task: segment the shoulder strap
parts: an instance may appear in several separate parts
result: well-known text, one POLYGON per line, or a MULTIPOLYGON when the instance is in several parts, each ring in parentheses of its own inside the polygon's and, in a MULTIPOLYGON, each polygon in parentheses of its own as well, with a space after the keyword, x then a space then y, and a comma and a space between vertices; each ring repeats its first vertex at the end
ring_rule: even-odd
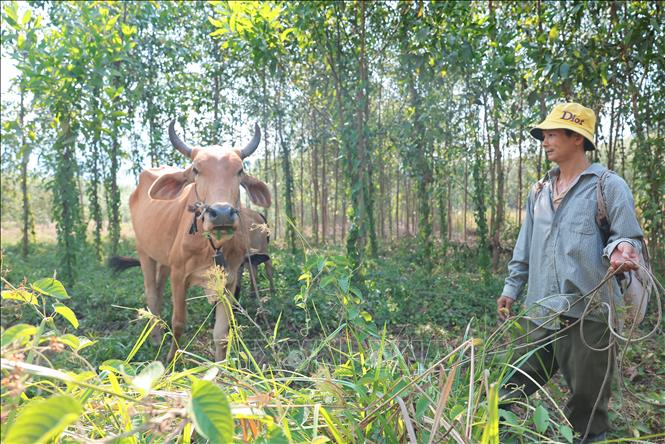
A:
MULTIPOLYGON (((604 196, 603 189, 605 181, 610 174, 615 174, 614 171, 607 169, 603 173, 598 180, 596 188, 597 198, 597 207, 596 220, 606 244, 610 233, 610 223, 607 211, 607 204, 604 196)), ((643 264, 648 270, 651 270, 650 257, 645 239, 640 237, 641 249, 641 253, 643 264)))
POLYGON ((547 172, 541 179, 534 184, 534 198, 537 197, 542 190, 544 186, 549 180, 549 172, 547 172))
POLYGON ((606 241, 609 236, 610 225, 607 210, 607 206, 603 191, 605 181, 609 175, 613 173, 610 169, 606 169, 599 178, 596 185, 597 203, 596 221, 606 241))

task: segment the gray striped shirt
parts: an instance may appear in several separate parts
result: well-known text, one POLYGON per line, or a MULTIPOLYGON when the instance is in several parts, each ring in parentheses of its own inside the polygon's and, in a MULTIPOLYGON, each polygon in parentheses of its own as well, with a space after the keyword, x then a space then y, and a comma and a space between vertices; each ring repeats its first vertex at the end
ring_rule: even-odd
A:
MULTIPOLYGON (((527 284, 527 291, 525 303, 528 317, 535 322, 548 328, 557 328, 558 317, 557 313, 576 318, 581 316, 590 297, 580 298, 596 286, 604 277, 609 266, 609 257, 619 242, 629 242, 640 252, 640 239, 643 235, 635 214, 633 197, 627 183, 616 174, 610 174, 605 181, 603 188, 610 225, 609 238, 606 243, 596 221, 597 202, 596 183, 606 168, 595 162, 587 168, 570 188, 556 211, 552 204, 552 179, 560 173, 558 168, 551 170, 540 193, 534 185, 528 197, 525 220, 522 226, 508 267, 509 275, 506 279, 502 295, 517 299, 527 284)), ((618 308, 624 305, 616 280, 612 279, 599 291, 598 300, 607 303, 612 296, 618 308)), ((601 305, 590 314, 589 319, 596 320, 607 319, 607 308, 601 305)))

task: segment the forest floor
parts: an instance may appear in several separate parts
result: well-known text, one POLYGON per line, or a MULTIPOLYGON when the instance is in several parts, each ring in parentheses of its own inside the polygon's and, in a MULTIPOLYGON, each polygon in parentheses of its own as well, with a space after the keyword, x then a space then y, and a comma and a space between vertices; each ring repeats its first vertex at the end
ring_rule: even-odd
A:
MULTIPOLYGON (((495 300, 502 288, 503 272, 481 274, 476 268, 475 251, 462 246, 436 249, 431 268, 424 267, 413 247, 415 241, 407 240, 394 244, 368 263, 362 307, 379 327, 386 326, 387 331, 400 345, 413 362, 430 363, 469 337, 487 338, 496 327, 495 300)), ((296 300, 303 284, 303 271, 319 260, 340 252, 312 249, 305 254, 293 255, 272 245, 272 259, 275 270, 276 292, 271 296, 261 267, 259 275, 259 297, 250 291, 251 286, 246 272, 240 303, 242 310, 236 310, 236 320, 241 337, 260 365, 278 361, 282 367, 294 367, 306 360, 310 349, 340 323, 340 313, 334 311, 325 293, 315 294, 307 307, 298 306, 296 300), (266 338, 272 342, 272 347, 266 347, 266 338)), ((139 311, 144 308, 142 277, 139 269, 129 270, 116 277, 86 249, 82 254, 77 281, 66 287, 72 299, 67 303, 77 314, 80 324, 77 333, 98 342, 80 353, 95 366, 109 359, 125 359, 145 325, 139 311)), ((625 438, 665 432, 665 339, 662 333, 629 347, 620 371, 629 388, 639 396, 662 405, 658 408, 635 399, 624 390, 619 391, 615 380, 615 395, 611 403, 612 437, 625 438)), ((2 276, 13 285, 52 276, 60 264, 54 243, 43 242, 32 246, 31 256, 21 259, 19 246, 4 244, 2 252, 2 276)), ((189 290, 187 340, 193 339, 187 350, 199 356, 210 356, 212 348, 212 324, 211 307, 200 291, 189 290)), ((15 306, 3 306, 2 325, 4 329, 18 322, 32 322, 30 313, 15 306)), ((545 387, 559 406, 564 406, 567 392, 560 376, 545 387)), ((138 361, 146 361, 164 357, 156 345, 145 343, 134 359, 138 361)), ((133 242, 124 240, 119 254, 134 255, 133 242)), ((167 295, 163 319, 170 319, 170 303, 167 295)), ((544 396, 537 394, 533 398, 547 402, 544 396)))

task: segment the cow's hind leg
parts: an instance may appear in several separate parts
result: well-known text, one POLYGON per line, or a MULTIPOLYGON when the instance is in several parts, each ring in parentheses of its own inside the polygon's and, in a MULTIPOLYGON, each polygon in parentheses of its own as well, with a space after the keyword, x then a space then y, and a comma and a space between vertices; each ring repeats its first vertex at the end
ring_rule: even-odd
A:
MULTIPOLYGON (((139 258, 144 278, 144 289, 146 301, 150 312, 156 316, 161 316, 162 302, 161 294, 159 291, 157 271, 160 266, 157 263, 157 262, 146 254, 139 252, 139 258)), ((162 333, 160 327, 156 326, 151 333, 152 340, 157 344, 161 342, 161 337, 162 333)))
POLYGON ((271 296, 275 297, 275 289, 273 275, 273 269, 272 262, 269 258, 265 263, 264 261, 265 271, 269 281, 270 286, 270 290, 271 296))
POLYGON ((234 292, 234 296, 237 302, 240 298, 242 283, 242 278, 244 271, 244 265, 241 265, 238 272, 238 276, 236 280, 236 284, 234 292))

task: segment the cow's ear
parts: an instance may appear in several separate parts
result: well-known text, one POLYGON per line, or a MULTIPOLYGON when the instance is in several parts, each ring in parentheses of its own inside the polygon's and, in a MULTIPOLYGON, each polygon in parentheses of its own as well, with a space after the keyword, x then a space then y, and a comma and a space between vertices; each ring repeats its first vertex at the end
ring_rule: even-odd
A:
POLYGON ((241 184, 246 190, 250 197, 251 201, 255 204, 266 208, 271 205, 271 195, 268 186, 263 182, 247 174, 243 174, 241 180, 241 184))
POLYGON ((192 170, 192 166, 191 166, 185 170, 182 170, 168 173, 161 175, 152 185, 149 190, 149 197, 156 200, 171 200, 176 198, 182 191, 185 186, 193 182, 194 175, 192 170))

